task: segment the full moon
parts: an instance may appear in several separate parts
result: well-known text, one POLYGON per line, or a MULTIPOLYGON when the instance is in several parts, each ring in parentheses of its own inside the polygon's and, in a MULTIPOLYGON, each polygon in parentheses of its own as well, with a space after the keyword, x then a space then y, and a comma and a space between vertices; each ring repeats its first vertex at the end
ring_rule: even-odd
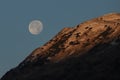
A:
POLYGON ((41 21, 37 20, 34 20, 30 22, 29 25, 29 32, 34 35, 38 35, 43 29, 43 25, 41 21))

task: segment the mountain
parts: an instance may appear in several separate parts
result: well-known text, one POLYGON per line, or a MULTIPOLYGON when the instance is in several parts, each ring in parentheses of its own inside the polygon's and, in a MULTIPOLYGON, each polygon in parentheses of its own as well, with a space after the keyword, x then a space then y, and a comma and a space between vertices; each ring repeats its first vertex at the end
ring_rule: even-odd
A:
POLYGON ((109 13, 111 14, 106 14, 97 18, 92 19, 84 22, 76 26, 69 28, 65 28, 62 30, 54 37, 44 45, 43 46, 36 49, 22 62, 15 68, 12 69, 5 74, 1 79, 2 80, 92 80, 120 80, 120 76, 119 78, 120 72, 120 22, 120 13, 109 13))

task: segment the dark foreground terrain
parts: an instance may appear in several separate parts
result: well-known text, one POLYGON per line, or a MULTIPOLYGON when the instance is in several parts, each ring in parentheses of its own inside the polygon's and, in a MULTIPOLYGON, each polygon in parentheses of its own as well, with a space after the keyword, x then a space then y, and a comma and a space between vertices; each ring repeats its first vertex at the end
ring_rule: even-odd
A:
POLYGON ((120 44, 118 43, 113 45, 109 44, 106 44, 97 46, 90 51, 88 53, 77 58, 71 58, 65 61, 62 61, 58 63, 51 64, 39 65, 35 64, 31 65, 21 68, 17 68, 10 71, 0 80, 120 80, 120 44))

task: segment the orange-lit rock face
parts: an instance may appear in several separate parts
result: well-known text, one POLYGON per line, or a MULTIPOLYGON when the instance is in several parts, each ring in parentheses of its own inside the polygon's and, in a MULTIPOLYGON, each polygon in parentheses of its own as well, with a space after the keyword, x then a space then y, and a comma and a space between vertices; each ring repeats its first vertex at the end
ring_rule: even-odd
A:
POLYGON ((74 27, 70 28, 65 28, 58 33, 54 38, 49 41, 44 45, 42 47, 38 48, 31 53, 25 60, 25 62, 29 61, 32 62, 42 59, 45 61, 46 60, 52 62, 56 62, 69 57, 72 56, 78 56, 83 54, 88 51, 95 46, 95 45, 109 42, 118 37, 119 37, 120 33, 120 14, 116 13, 112 13, 112 14, 103 15, 103 16, 87 21, 80 24, 74 27))

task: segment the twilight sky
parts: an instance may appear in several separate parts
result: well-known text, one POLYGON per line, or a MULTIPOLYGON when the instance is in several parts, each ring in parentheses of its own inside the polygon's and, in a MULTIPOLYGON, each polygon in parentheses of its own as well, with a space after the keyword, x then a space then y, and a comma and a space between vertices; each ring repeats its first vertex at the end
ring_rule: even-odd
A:
POLYGON ((107 13, 116 12, 120 12, 120 0, 0 0, 0 77, 7 71, 16 66, 22 61, 26 58, 25 57, 29 55, 34 49, 41 46, 49 40, 64 27, 69 27, 74 26, 82 22, 90 19, 107 13), (30 22, 35 19, 40 20, 44 23, 43 24, 44 28, 42 32, 38 35, 33 35, 29 33, 28 28, 29 22, 30 22))

